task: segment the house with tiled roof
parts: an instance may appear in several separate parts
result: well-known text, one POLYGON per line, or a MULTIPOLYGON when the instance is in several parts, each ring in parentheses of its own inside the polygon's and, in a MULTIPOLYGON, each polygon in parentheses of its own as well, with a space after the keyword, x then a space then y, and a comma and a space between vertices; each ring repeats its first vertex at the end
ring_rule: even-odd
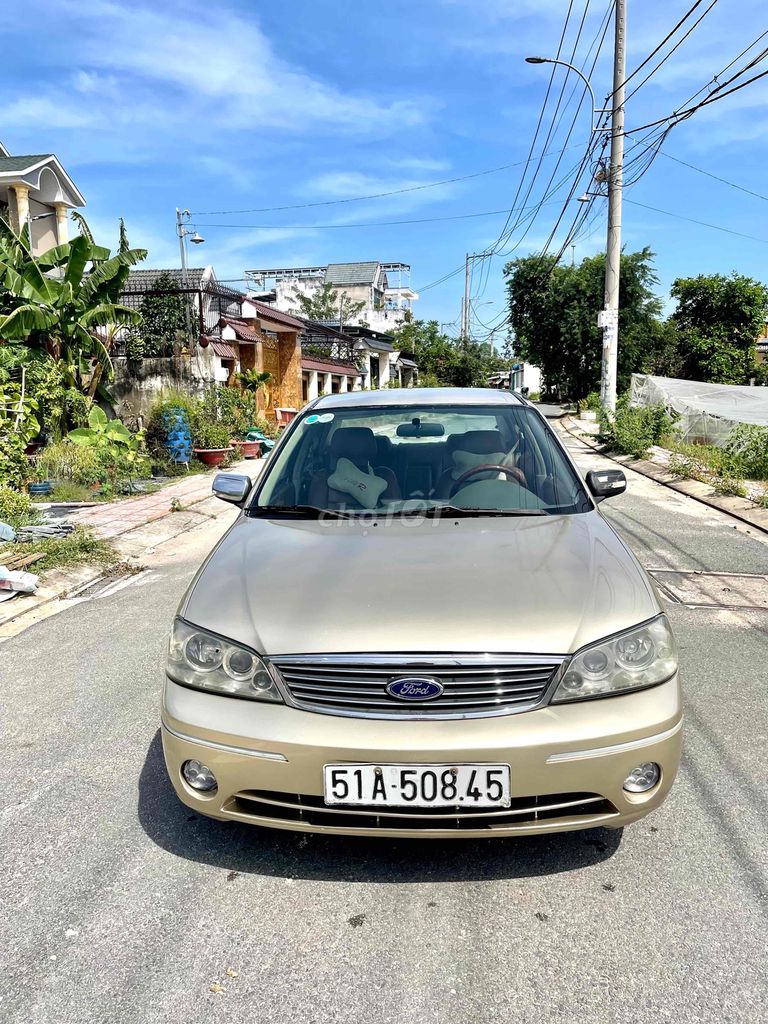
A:
POLYGON ((33 253, 37 255, 68 240, 68 216, 70 210, 85 207, 85 199, 62 165, 54 154, 13 155, 0 143, 0 214, 17 233, 26 225, 29 227, 33 253))

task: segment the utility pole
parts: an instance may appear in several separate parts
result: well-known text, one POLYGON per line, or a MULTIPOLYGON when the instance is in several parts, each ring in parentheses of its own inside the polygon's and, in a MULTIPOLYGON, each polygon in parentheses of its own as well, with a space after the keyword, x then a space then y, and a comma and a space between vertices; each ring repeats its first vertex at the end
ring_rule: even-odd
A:
POLYGON ((465 275, 464 296, 462 308, 462 321, 461 336, 464 346, 468 345, 469 337, 470 310, 469 306, 470 274, 469 269, 471 256, 467 253, 465 257, 465 275))
MULTIPOLYGON (((190 301, 188 277, 186 238, 190 235, 190 240, 197 246, 205 241, 198 231, 191 232, 186 225, 190 218, 190 211, 176 208, 176 232, 179 239, 182 280, 184 291, 184 303, 187 334, 188 340, 192 338, 190 301)), ((202 296, 200 296, 200 329, 203 329, 202 319, 203 315, 202 306, 202 296)))
POLYGON ((608 219, 604 307, 598 321, 603 330, 603 340, 601 386, 601 406, 612 414, 616 407, 618 340, 619 291, 620 275, 623 172, 624 144, 624 115, 626 47, 626 0, 615 0, 615 35, 612 108, 610 166, 608 182, 608 219))

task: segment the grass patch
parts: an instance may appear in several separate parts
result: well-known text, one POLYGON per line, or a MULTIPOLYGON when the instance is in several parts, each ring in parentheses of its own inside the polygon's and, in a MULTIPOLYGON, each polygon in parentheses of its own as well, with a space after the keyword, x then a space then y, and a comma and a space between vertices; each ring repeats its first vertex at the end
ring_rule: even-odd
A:
POLYGON ((32 542, 7 545, 0 550, 0 565, 3 561, 3 556, 44 553, 45 557, 30 565, 30 571, 38 573, 56 568, 73 567, 94 563, 109 565, 114 563, 118 556, 108 542, 96 538, 84 527, 78 527, 67 537, 44 539, 32 542))
POLYGON ((67 480, 62 480, 54 485, 51 492, 45 499, 50 502, 92 502, 96 500, 94 492, 90 487, 67 480))
POLYGON ((736 496, 746 498, 747 492, 743 482, 737 478, 727 477, 718 477, 712 481, 712 487, 716 494, 727 496, 736 496))

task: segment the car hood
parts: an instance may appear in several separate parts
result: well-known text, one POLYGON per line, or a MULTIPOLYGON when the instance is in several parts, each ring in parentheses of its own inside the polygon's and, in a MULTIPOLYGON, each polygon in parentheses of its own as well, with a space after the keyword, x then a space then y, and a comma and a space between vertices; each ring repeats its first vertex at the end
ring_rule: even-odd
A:
POLYGON ((435 519, 416 523, 400 520, 363 525, 347 520, 315 521, 240 517, 199 572, 179 610, 187 620, 270 655, 308 653, 517 653, 564 654, 649 618, 660 610, 656 594, 641 567, 598 511, 578 515, 519 518, 435 519))

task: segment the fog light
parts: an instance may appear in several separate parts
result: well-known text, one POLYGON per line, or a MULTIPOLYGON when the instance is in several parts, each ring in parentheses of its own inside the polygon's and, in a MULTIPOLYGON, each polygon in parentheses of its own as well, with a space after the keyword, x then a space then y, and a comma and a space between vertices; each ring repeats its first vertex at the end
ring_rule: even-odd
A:
POLYGON ((661 770, 658 764, 651 762, 647 762, 639 765, 632 770, 625 780, 623 786, 624 790, 631 793, 643 793, 648 791, 654 787, 658 782, 661 776, 661 770))
POLYGON ((182 775, 184 779, 190 787, 200 792, 211 793, 215 791, 218 786, 216 778, 209 768, 196 760, 188 760, 183 763, 182 768, 182 775))

